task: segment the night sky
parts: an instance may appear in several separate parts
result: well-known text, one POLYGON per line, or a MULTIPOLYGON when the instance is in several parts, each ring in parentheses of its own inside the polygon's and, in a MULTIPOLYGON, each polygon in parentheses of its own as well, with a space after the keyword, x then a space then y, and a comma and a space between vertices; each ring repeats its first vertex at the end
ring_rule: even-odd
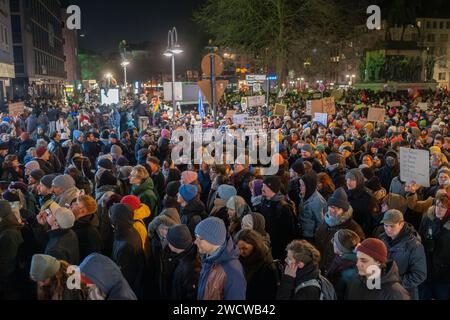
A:
POLYGON ((179 42, 185 51, 185 57, 189 59, 206 44, 203 37, 199 35, 201 29, 192 19, 192 13, 206 0, 133 0, 119 1, 97 0, 64 0, 63 4, 75 4, 80 6, 82 14, 82 29, 80 34, 86 34, 81 40, 80 46, 83 51, 92 51, 98 53, 108 53, 117 51, 119 41, 125 39, 129 43, 137 43, 148 41, 158 44, 164 48, 167 43, 167 33, 174 25, 178 30, 179 42))

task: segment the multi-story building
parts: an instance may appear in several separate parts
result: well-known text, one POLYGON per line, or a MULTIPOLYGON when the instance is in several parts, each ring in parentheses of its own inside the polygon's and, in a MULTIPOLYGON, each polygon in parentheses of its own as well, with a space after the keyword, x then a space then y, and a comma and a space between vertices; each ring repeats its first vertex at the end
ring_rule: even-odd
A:
POLYGON ((13 50, 12 41, 11 20, 9 4, 9 0, 0 0, 0 104, 4 103, 5 99, 9 99, 12 98, 12 88, 11 90, 12 79, 15 78, 14 65, 13 50))
MULTIPOLYGON (((347 84, 363 80, 360 68, 361 63, 365 56, 365 52, 370 49, 378 42, 389 40, 400 41, 407 43, 415 42, 420 50, 424 50, 424 55, 430 55, 435 62, 434 67, 433 78, 438 84, 438 86, 450 88, 450 18, 417 18, 417 27, 409 26, 404 29, 400 27, 392 27, 387 31, 387 23, 383 21, 381 28, 377 30, 370 30, 364 25, 358 26, 355 30, 353 39, 339 43, 332 47, 330 53, 330 73, 327 80, 340 84, 347 84)), ((427 81, 433 80, 425 77, 427 81)))
POLYGON ((59 0, 10 0, 11 17, 13 34, 14 58, 16 78, 13 82, 14 84, 14 95, 18 97, 22 97, 27 94, 54 94, 59 95, 61 92, 61 86, 64 82, 66 78, 66 73, 64 67, 65 60, 64 53, 63 24, 61 13, 61 6, 59 0))

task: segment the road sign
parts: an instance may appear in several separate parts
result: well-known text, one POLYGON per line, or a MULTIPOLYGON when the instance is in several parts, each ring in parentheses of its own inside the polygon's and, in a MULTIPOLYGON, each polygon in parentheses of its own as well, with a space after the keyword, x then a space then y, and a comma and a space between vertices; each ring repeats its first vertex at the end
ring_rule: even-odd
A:
MULTIPOLYGON (((215 103, 217 103, 223 96, 228 85, 228 81, 222 80, 218 80, 216 81, 215 90, 215 103)), ((199 81, 198 84, 203 94, 206 98, 208 102, 212 105, 211 100, 211 83, 208 79, 204 81, 199 81)))
MULTIPOLYGON (((221 75, 223 73, 224 69, 224 64, 223 59, 218 55, 213 53, 214 57, 214 74, 216 77, 221 75)), ((208 54, 202 59, 201 66, 203 73, 208 77, 212 76, 211 75, 211 54, 208 54)))

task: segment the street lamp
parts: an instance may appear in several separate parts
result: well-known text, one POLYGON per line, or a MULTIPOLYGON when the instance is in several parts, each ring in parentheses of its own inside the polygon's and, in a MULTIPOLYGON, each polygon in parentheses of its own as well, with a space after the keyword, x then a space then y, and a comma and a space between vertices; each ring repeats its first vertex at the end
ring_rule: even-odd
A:
POLYGON ((127 67, 130 63, 129 61, 125 60, 121 63, 122 68, 123 66, 124 72, 124 86, 126 90, 127 87, 127 67))
POLYGON ((112 77, 113 77, 111 73, 107 73, 106 75, 105 73, 105 78, 108 79, 108 87, 112 86, 111 85, 111 81, 112 77))
POLYGON ((167 48, 163 55, 172 59, 172 97, 173 115, 175 115, 177 107, 176 105, 175 94, 175 55, 183 53, 183 51, 178 43, 177 29, 174 26, 173 29, 168 31, 168 43, 167 48))

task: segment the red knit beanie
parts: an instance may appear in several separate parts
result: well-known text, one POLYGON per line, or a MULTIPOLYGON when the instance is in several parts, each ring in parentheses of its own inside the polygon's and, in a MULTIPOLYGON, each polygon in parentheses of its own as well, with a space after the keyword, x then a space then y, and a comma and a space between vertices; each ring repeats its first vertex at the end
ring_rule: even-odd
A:
POLYGON ((133 195, 129 195, 122 198, 121 203, 121 204, 125 204, 130 206, 134 212, 136 210, 141 206, 141 202, 138 197, 137 197, 133 195))
POLYGON ((383 241, 373 238, 369 238, 365 240, 357 247, 357 252, 361 252, 371 257, 375 260, 383 264, 387 262, 388 252, 387 253, 387 248, 383 241))

